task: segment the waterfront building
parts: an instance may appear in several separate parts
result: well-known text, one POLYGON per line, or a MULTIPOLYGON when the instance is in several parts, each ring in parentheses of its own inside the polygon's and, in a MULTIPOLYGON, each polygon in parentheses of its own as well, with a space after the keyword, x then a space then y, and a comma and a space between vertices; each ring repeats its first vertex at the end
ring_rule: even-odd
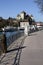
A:
POLYGON ((30 15, 26 14, 25 10, 24 12, 23 10, 21 13, 17 15, 16 19, 19 20, 20 24, 20 27, 24 29, 26 35, 28 35, 28 30, 29 32, 30 25, 32 25, 32 19, 30 15))
POLYGON ((17 15, 16 19, 19 20, 21 19, 24 20, 26 15, 26 12, 22 11, 21 13, 17 15))

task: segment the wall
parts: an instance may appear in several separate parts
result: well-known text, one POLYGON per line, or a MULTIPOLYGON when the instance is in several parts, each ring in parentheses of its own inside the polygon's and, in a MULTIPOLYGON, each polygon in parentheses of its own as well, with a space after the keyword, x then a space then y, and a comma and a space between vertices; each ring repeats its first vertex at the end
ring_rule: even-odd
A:
POLYGON ((24 34, 27 35, 28 35, 29 29, 29 22, 20 22, 20 27, 23 28, 24 28, 24 34))
POLYGON ((23 20, 24 20, 24 16, 25 18, 24 13, 21 13, 20 15, 23 20))
POLYGON ((20 27, 24 27, 25 28, 27 26, 29 26, 29 22, 20 22, 20 27))

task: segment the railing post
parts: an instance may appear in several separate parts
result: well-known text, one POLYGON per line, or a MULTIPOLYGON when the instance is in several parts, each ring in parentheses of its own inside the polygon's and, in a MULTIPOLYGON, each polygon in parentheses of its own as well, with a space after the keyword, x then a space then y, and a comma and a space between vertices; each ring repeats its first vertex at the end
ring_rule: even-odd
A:
POLYGON ((6 53, 7 51, 7 47, 6 40, 6 36, 7 35, 3 34, 3 52, 6 53))
POLYGON ((5 34, 3 34, 1 35, 0 46, 0 52, 1 50, 0 54, 8 52, 7 51, 7 49, 6 38, 5 34))

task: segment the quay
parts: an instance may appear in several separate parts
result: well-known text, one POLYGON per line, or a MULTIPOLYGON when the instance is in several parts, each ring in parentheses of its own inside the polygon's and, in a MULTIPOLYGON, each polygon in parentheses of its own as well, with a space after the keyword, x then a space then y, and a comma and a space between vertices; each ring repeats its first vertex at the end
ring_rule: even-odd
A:
POLYGON ((22 45, 27 47, 23 49, 21 54, 20 65, 43 65, 43 30, 36 32, 30 34, 30 36, 27 36, 24 42, 24 45, 22 45))
POLYGON ((8 50, 7 53, 4 54, 4 57, 0 57, 0 65, 14 65, 19 64, 19 63, 20 59, 19 61, 22 50, 22 48, 26 48, 24 47, 23 46, 24 41, 25 37, 26 36, 23 36, 19 38, 12 43, 7 49, 8 50))
POLYGON ((3 58, 0 57, 1 61, 0 60, 0 65, 43 65, 43 30, 39 30, 41 31, 34 32, 29 34, 29 36, 25 36, 25 35, 19 38, 12 43, 7 49, 8 50, 7 53, 5 53, 3 58))

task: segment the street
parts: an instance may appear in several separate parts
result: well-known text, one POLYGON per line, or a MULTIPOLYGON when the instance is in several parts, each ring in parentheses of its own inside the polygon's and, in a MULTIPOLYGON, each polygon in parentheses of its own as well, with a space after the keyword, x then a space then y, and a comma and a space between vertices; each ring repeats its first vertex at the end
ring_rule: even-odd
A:
POLYGON ((26 46, 22 51, 20 61, 20 65, 43 65, 43 30, 41 31, 37 31, 39 32, 32 33, 28 36, 26 38, 24 42, 24 46, 26 46))

